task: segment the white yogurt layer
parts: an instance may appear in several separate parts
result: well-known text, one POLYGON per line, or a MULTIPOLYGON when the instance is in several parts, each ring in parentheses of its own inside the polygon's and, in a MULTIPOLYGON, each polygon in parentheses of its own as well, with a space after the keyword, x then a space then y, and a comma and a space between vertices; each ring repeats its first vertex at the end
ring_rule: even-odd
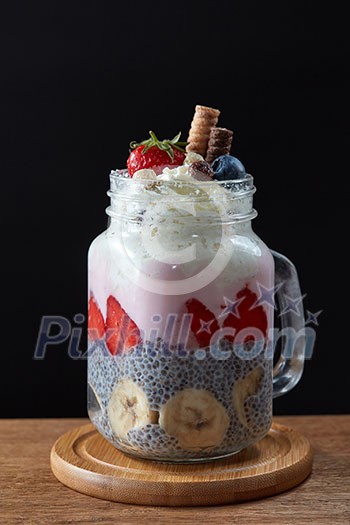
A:
POLYGON ((231 214, 248 214, 252 207, 252 196, 237 198, 215 181, 205 182, 196 180, 188 174, 188 166, 184 165, 173 169, 165 168, 155 182, 128 179, 121 190, 111 195, 112 220, 108 230, 93 241, 89 254, 89 286, 105 318, 106 312, 106 302, 109 295, 114 295, 128 314, 148 338, 152 329, 164 330, 168 314, 185 314, 185 304, 188 299, 195 298, 201 301, 216 315, 220 314, 225 297, 234 300, 237 292, 248 283, 253 291, 257 290, 256 278, 259 274, 259 282, 265 286, 273 286, 269 269, 270 260, 265 246, 250 230, 247 235, 233 224, 222 224, 231 214), (153 315, 159 315, 160 321, 152 321, 153 315))

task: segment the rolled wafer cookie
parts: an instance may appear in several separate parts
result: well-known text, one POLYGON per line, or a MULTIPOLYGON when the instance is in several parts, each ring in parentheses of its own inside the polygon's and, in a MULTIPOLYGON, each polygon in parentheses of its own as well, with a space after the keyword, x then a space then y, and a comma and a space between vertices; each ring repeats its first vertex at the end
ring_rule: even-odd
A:
POLYGON ((209 107, 198 105, 195 108, 195 113, 192 121, 188 139, 188 144, 186 148, 186 152, 193 151, 202 155, 205 156, 206 154, 211 128, 215 128, 220 114, 219 110, 209 107))
POLYGON ((211 129, 208 144, 206 155, 206 162, 211 163, 219 156, 229 154, 231 150, 232 143, 233 137, 233 131, 229 130, 225 128, 213 127, 211 129))

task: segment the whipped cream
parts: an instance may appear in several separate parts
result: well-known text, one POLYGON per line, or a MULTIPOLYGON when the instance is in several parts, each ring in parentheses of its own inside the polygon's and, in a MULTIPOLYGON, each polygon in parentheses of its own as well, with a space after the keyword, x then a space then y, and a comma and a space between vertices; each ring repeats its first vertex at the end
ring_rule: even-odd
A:
POLYGON ((112 218, 109 228, 94 241, 90 249, 89 274, 90 287, 104 315, 106 302, 109 295, 114 295, 128 314, 146 335, 154 328, 164 329, 168 313, 182 313, 187 299, 196 298, 216 314, 220 312, 224 296, 231 298, 248 282, 253 290, 258 275, 260 282, 266 286, 270 285, 267 268, 270 263, 265 256, 266 247, 252 232, 248 223, 238 224, 231 220, 232 215, 249 214, 252 208, 252 196, 235 193, 217 181, 198 181, 188 173, 189 165, 167 168, 155 178, 128 178, 117 173, 111 175, 111 206, 108 211, 112 218), (162 320, 158 324, 152 321, 150 312, 160 316, 162 320))

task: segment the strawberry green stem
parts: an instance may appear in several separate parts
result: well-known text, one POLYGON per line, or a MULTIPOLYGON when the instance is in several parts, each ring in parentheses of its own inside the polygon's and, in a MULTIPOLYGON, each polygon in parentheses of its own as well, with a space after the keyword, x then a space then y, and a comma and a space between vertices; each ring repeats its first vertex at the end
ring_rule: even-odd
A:
POLYGON ((149 131, 150 138, 138 143, 135 141, 130 142, 130 148, 134 149, 142 145, 144 146, 141 154, 145 154, 151 147, 156 146, 161 150, 166 152, 173 161, 174 159, 174 153, 173 149, 176 149, 180 151, 184 152, 184 148, 187 144, 187 142, 180 142, 181 132, 179 132, 172 140, 166 139, 162 141, 159 140, 153 131, 149 131))

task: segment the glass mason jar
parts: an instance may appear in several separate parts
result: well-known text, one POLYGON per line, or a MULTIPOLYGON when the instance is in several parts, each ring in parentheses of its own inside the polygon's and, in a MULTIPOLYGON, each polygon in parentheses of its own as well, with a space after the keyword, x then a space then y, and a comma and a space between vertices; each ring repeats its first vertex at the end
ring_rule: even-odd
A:
POLYGON ((272 398, 288 391, 299 381, 303 369, 305 338, 300 288, 295 268, 288 259, 270 250, 252 230, 251 221, 257 214, 252 205, 255 188, 250 174, 243 179, 221 182, 216 181, 160 180, 132 180, 123 169, 110 175, 109 224, 107 230, 94 240, 89 251, 89 341, 88 364, 88 410, 91 421, 105 438, 123 452, 146 459, 179 462, 205 461, 234 454, 262 438, 271 428, 272 398), (278 300, 284 345, 279 358, 274 365, 274 347, 277 339, 274 327, 275 294, 278 300), (295 335, 292 346, 287 340, 291 330, 295 335))

